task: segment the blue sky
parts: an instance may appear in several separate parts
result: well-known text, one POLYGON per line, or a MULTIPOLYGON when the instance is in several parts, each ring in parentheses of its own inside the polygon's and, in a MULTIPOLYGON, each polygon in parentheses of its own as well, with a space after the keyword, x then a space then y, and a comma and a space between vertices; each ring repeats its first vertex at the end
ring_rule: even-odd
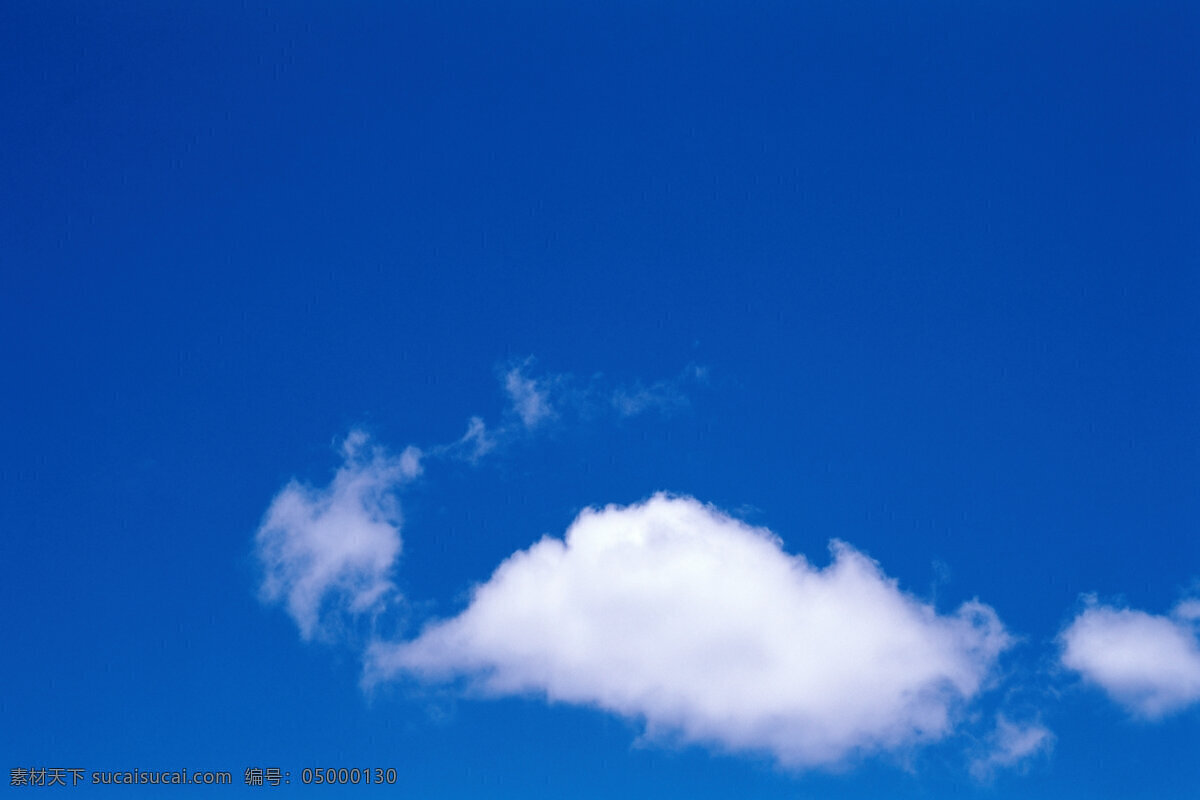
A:
POLYGON ((176 789, 190 798, 275 790, 241 786, 247 766, 286 769, 298 794, 359 797, 380 787, 297 787, 304 767, 394 767, 400 794, 416 797, 1191 797, 1200 783, 1200 336, 1200 92, 1200 18, 1189 3, 644 4, 208 4, 204 7, 8 2, 1 11, 0 334, 2 361, 0 751, 12 767, 232 771, 236 787, 176 789))

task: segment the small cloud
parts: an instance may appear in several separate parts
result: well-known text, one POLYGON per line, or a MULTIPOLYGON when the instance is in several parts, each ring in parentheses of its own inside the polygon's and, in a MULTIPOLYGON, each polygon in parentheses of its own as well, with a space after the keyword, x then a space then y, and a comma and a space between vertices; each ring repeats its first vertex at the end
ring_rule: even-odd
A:
POLYGON ((1200 621, 1200 600, 1194 599, 1189 599, 1179 603, 1172 612, 1173 616, 1180 620, 1184 621, 1193 622, 1200 621))
POLYGON ((414 446, 408 446, 401 454, 399 461, 400 474, 407 480, 411 480, 419 477, 423 470, 422 461, 423 454, 421 450, 414 446))
POLYGON ((667 413, 686 406, 688 402, 687 396, 672 382, 661 381, 647 387, 636 384, 631 387, 619 387, 613 391, 611 400, 613 407, 621 417, 635 416, 651 410, 667 413))
POLYGON ((685 387, 689 384, 706 380, 706 370, 691 365, 677 376, 647 384, 639 381, 626 385, 613 385, 601 375, 596 375, 584 386, 570 373, 553 373, 535 377, 530 373, 535 361, 529 357, 503 372, 502 383, 513 413, 525 430, 531 430, 563 413, 588 418, 604 413, 616 412, 619 417, 631 417, 652 411, 667 414, 687 406, 689 402, 685 387))
POLYGON ((990 779, 998 770, 1018 768, 1027 763, 1029 759, 1048 751, 1053 746, 1054 736, 1050 730, 1037 722, 1014 723, 1001 714, 996 718, 996 727, 988 738, 986 752, 971 763, 970 771, 975 778, 982 781, 990 779))
POLYGON ((1200 643, 1197 638, 1197 624, 1200 620, 1200 601, 1189 599, 1178 604, 1170 616, 1153 615, 1142 611, 1097 604, 1093 599, 1059 636, 1062 664, 1081 675, 1086 681, 1101 688, 1114 700, 1135 715, 1154 720, 1200 702, 1200 643))
MULTIPOLYGON (((786 552, 772 532, 752 527, 694 499, 660 494, 639 505, 584 510, 561 539, 547 537, 504 561, 459 616, 429 625, 413 641, 375 643, 367 654, 366 685, 403 675, 430 681, 463 680, 488 696, 540 694, 550 700, 600 708, 645 723, 647 738, 710 745, 730 752, 762 752, 791 767, 831 766, 859 754, 904 751, 949 735, 967 704, 981 692, 1009 638, 992 609, 974 601, 947 615, 901 591, 874 561, 843 542, 832 543, 833 563, 822 569, 786 552)), ((1009 755, 1033 747, 1028 736, 1005 742, 1009 755)))
POLYGON ((255 536, 256 553, 263 569, 261 597, 267 603, 284 605, 306 641, 322 634, 337 616, 367 614, 380 610, 395 588, 388 576, 401 551, 400 510, 394 494, 397 487, 421 474, 421 452, 412 446, 395 458, 378 447, 369 447, 367 434, 358 430, 351 432, 341 446, 344 462, 329 485, 318 489, 293 480, 273 499, 255 536))
POLYGON ((497 447, 497 441, 495 437, 488 429, 481 417, 473 416, 468 421, 467 430, 461 438, 451 445, 437 448, 434 452, 441 453, 449 452, 457 454, 468 461, 476 462, 497 447))
POLYGON ((504 374, 503 380, 504 388, 514 411, 526 429, 533 429, 543 422, 557 415, 550 399, 550 391, 553 381, 538 381, 526 375, 524 370, 531 365, 533 359, 528 359, 523 363, 513 367, 504 374))
POLYGON ((432 446, 427 451, 429 456, 461 459, 474 463, 546 428, 554 421, 572 421, 590 422, 605 416, 625 418, 649 412, 668 414, 688 406, 690 401, 685 390, 688 384, 706 381, 707 371, 691 365, 676 377, 645 384, 614 385, 599 374, 583 384, 569 373, 534 374, 535 358, 528 357, 499 370, 498 376, 508 403, 498 422, 490 425, 480 416, 471 416, 465 434, 454 442, 432 446))
POLYGON ((676 377, 657 381, 647 386, 637 382, 629 386, 619 386, 611 391, 610 403, 620 416, 629 417, 652 411, 668 414, 687 407, 690 401, 686 389, 688 385, 707 380, 707 368, 689 366, 676 377))

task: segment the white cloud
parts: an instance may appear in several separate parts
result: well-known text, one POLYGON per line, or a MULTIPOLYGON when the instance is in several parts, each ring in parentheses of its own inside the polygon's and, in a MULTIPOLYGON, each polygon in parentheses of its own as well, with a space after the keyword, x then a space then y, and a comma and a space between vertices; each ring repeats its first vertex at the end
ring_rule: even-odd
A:
POLYGON ((681 390, 677 381, 659 381, 646 387, 638 383, 628 387, 617 387, 611 394, 611 404, 620 416, 625 417, 635 416, 653 409, 666 413, 688 406, 688 398, 681 390))
POLYGON ((1200 621, 1200 600, 1194 599, 1189 599, 1181 602, 1176 606, 1172 613, 1177 619, 1188 621, 1200 621))
POLYGON ((1061 659, 1064 666, 1081 674, 1085 680, 1102 688, 1116 701, 1135 714, 1149 718, 1160 717, 1200 701, 1200 644, 1197 639, 1197 625, 1200 621, 1200 601, 1188 600, 1178 605, 1171 616, 1153 615, 1140 611, 1090 603, 1060 635, 1061 659))
POLYGON ((344 462, 328 487, 314 488, 292 480, 273 500, 256 535, 256 551, 264 571, 261 594, 266 602, 283 604, 306 640, 322 633, 336 613, 362 614, 378 610, 395 588, 388 576, 401 551, 400 514, 394 491, 402 483, 419 475, 421 452, 412 446, 395 458, 378 448, 368 447, 367 435, 357 430, 348 436, 343 445, 344 462))
POLYGON ((545 382, 540 382, 524 374, 524 368, 531 362, 527 360, 524 364, 513 367, 506 372, 503 378, 504 388, 514 410, 524 427, 528 429, 534 428, 542 422, 555 416, 555 411, 550 399, 549 385, 545 382))
POLYGON ((496 437, 487 427, 481 417, 473 416, 468 421, 467 430, 461 438, 452 444, 440 446, 434 449, 434 454, 455 453, 459 457, 475 463, 485 455, 492 451, 497 445, 496 437))
POLYGON ((647 386, 638 381, 629 386, 619 386, 611 390, 609 397, 610 403, 620 416, 625 417, 635 416, 653 410, 668 414, 688 406, 689 398, 685 390, 688 384, 707 380, 707 369, 690 365, 678 375, 672 378, 659 380, 647 386))
POLYGON ((474 463, 492 453, 501 451, 515 442, 540 432, 553 422, 562 420, 589 421, 608 415, 623 418, 656 411, 664 415, 688 406, 687 385, 707 380, 707 370, 691 365, 675 377, 656 381, 647 385, 639 381, 628 385, 614 385, 599 374, 582 383, 569 373, 533 373, 535 358, 528 357, 498 370, 498 376, 508 403, 499 421, 489 424, 480 416, 472 416, 463 435, 453 442, 431 446, 426 452, 431 457, 449 457, 474 463))
POLYGON ((1018 767, 1031 758, 1050 749, 1054 741, 1054 737, 1050 730, 1037 722, 1016 723, 1001 714, 997 716, 995 729, 988 738, 986 754, 974 760, 971 765, 971 772, 977 779, 985 780, 991 777, 998 769, 1018 767))
POLYGON ((648 736, 714 745, 727 750, 765 752, 789 766, 830 765, 860 752, 899 751, 949 734, 963 705, 979 693, 1009 637, 991 609, 975 601, 946 616, 902 591, 872 560, 843 542, 832 543, 833 563, 821 569, 783 551, 780 541, 767 530, 749 526, 695 500, 659 495, 639 505, 584 510, 561 540, 548 537, 504 561, 489 580, 475 589, 470 605, 459 616, 430 625, 412 642, 374 644, 367 657, 367 684, 405 674, 432 681, 466 677, 475 688, 490 695, 539 694, 550 700, 594 706, 645 722, 648 736))

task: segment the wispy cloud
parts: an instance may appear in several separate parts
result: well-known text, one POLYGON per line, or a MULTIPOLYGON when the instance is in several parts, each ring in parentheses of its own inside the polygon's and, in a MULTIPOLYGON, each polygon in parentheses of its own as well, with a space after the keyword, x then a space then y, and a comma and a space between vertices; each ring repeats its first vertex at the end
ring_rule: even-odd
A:
POLYGON ((970 767, 971 775, 980 780, 990 780, 998 770, 1020 768, 1036 756, 1047 752, 1052 748, 1055 737, 1049 729, 1037 721, 1014 722, 1001 713, 996 719, 996 725, 986 742, 985 752, 973 760, 970 767))
POLYGON ((845 543, 833 542, 833 563, 822 569, 785 552, 773 533, 747 525, 693 499, 659 495, 639 505, 586 510, 561 539, 547 538, 509 558, 475 591, 468 607, 454 618, 429 625, 414 641, 374 644, 367 657, 367 682, 407 675, 430 681, 465 679, 476 690, 491 695, 542 695, 550 700, 593 706, 645 722, 648 737, 708 744, 727 750, 767 752, 784 765, 799 766, 833 765, 857 753, 904 750, 949 735, 962 708, 982 690, 998 656, 1011 642, 992 609, 974 601, 945 616, 900 590, 873 561, 845 543))
POLYGON ((503 385, 513 410, 523 427, 530 430, 547 420, 557 416, 550 393, 557 381, 553 378, 535 379, 524 372, 532 364, 532 359, 527 359, 524 363, 509 368, 503 375, 503 385))
POLYGON ((617 413, 624 417, 631 417, 650 411, 657 411, 661 413, 671 413, 688 406, 690 399, 684 388, 689 384, 705 380, 707 372, 704 368, 691 366, 674 378, 657 381, 649 385, 635 383, 629 386, 619 386, 611 391, 610 402, 617 413))
POLYGON ((489 430, 483 419, 477 416, 473 416, 468 420, 466 432, 457 440, 447 445, 441 445, 431 449, 431 454, 460 458, 474 463, 490 453, 496 448, 498 444, 496 434, 489 430))
POLYGON ((617 398, 631 398, 617 411, 621 417, 677 402, 685 382, 702 376, 693 368, 676 379, 659 381, 647 388, 610 386, 598 376, 582 387, 569 373, 537 374, 533 358, 507 363, 498 373, 507 404, 498 423, 489 426, 481 416, 470 416, 464 434, 454 441, 422 448, 410 446, 396 457, 371 444, 363 431, 352 431, 341 447, 344 461, 327 487, 313 487, 293 480, 273 499, 255 536, 255 549, 263 570, 261 596, 265 602, 282 605, 294 619, 304 640, 324 635, 336 621, 377 611, 395 591, 389 577, 402 546, 398 489, 420 473, 424 463, 444 458, 475 463, 554 421, 571 416, 585 418, 592 407, 615 404, 617 398))
POLYGON ((557 418, 573 416, 589 420, 609 414, 623 419, 649 413, 668 415, 687 407, 690 401, 688 390, 707 380, 707 369, 690 365, 677 375, 650 382, 614 383, 602 374, 596 374, 584 381, 569 373, 535 374, 536 362, 532 357, 510 364, 504 369, 501 380, 510 402, 509 415, 515 417, 525 429, 531 430, 557 418))
POLYGON ((689 406, 688 389, 705 381, 708 373, 703 367, 689 366, 675 376, 648 383, 637 381, 628 384, 614 383, 599 373, 584 381, 569 373, 537 372, 535 358, 527 357, 504 365, 497 372, 500 385, 507 402, 499 420, 490 424, 478 414, 468 419, 466 431, 455 441, 425 448, 426 456, 456 458, 474 463, 557 424, 592 422, 605 417, 623 419, 651 413, 669 415, 689 406))
POLYGON ((1087 606, 1059 636, 1062 664, 1081 675, 1086 681, 1100 687, 1114 700, 1136 715, 1153 719, 1175 712, 1200 701, 1200 601, 1193 599, 1180 602, 1169 616, 1153 615, 1142 611, 1099 604, 1090 598, 1087 606))
POLYGON ((400 485, 418 476, 421 470, 421 452, 412 446, 396 457, 370 445, 366 433, 354 430, 342 444, 343 463, 328 486, 319 489, 292 480, 272 501, 255 536, 256 552, 263 569, 261 595, 265 602, 283 605, 295 621, 304 640, 320 636, 345 615, 355 616, 378 611, 395 589, 389 575, 401 549, 401 515, 395 492, 400 485))

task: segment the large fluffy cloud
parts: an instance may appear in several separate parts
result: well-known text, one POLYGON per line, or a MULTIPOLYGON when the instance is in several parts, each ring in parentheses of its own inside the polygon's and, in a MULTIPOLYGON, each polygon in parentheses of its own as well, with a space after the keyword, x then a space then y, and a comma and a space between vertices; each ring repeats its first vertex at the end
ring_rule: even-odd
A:
POLYGON ((1115 700, 1137 715, 1155 719, 1200 701, 1200 643, 1197 638, 1200 627, 1200 602, 1190 600, 1179 604, 1170 616, 1151 615, 1145 612, 1092 603, 1078 615, 1060 636, 1062 663, 1105 691, 1115 700))
POLYGON ((855 753, 903 749, 948 735, 963 704, 979 693, 1009 638, 991 609, 975 601, 946 616, 899 589, 871 559, 842 542, 832 543, 833 562, 822 569, 784 551, 770 531, 749 526, 691 499, 659 495, 640 505, 584 511, 561 539, 546 538, 504 561, 459 616, 429 625, 414 641, 375 644, 368 656, 368 681, 408 674, 426 680, 465 679, 488 694, 541 694, 551 700, 596 706, 646 723, 648 735, 709 744, 730 750, 767 752, 788 766, 833 764, 855 753))
POLYGON ((263 568, 262 596, 266 602, 283 604, 295 621, 304 639, 314 638, 337 614, 364 614, 378 608, 394 588, 388 576, 401 550, 400 514, 393 490, 420 472, 419 451, 411 447, 396 458, 368 445, 366 434, 357 431, 350 434, 343 446, 344 462, 327 488, 313 488, 293 480, 274 498, 255 537, 256 551, 263 568))

